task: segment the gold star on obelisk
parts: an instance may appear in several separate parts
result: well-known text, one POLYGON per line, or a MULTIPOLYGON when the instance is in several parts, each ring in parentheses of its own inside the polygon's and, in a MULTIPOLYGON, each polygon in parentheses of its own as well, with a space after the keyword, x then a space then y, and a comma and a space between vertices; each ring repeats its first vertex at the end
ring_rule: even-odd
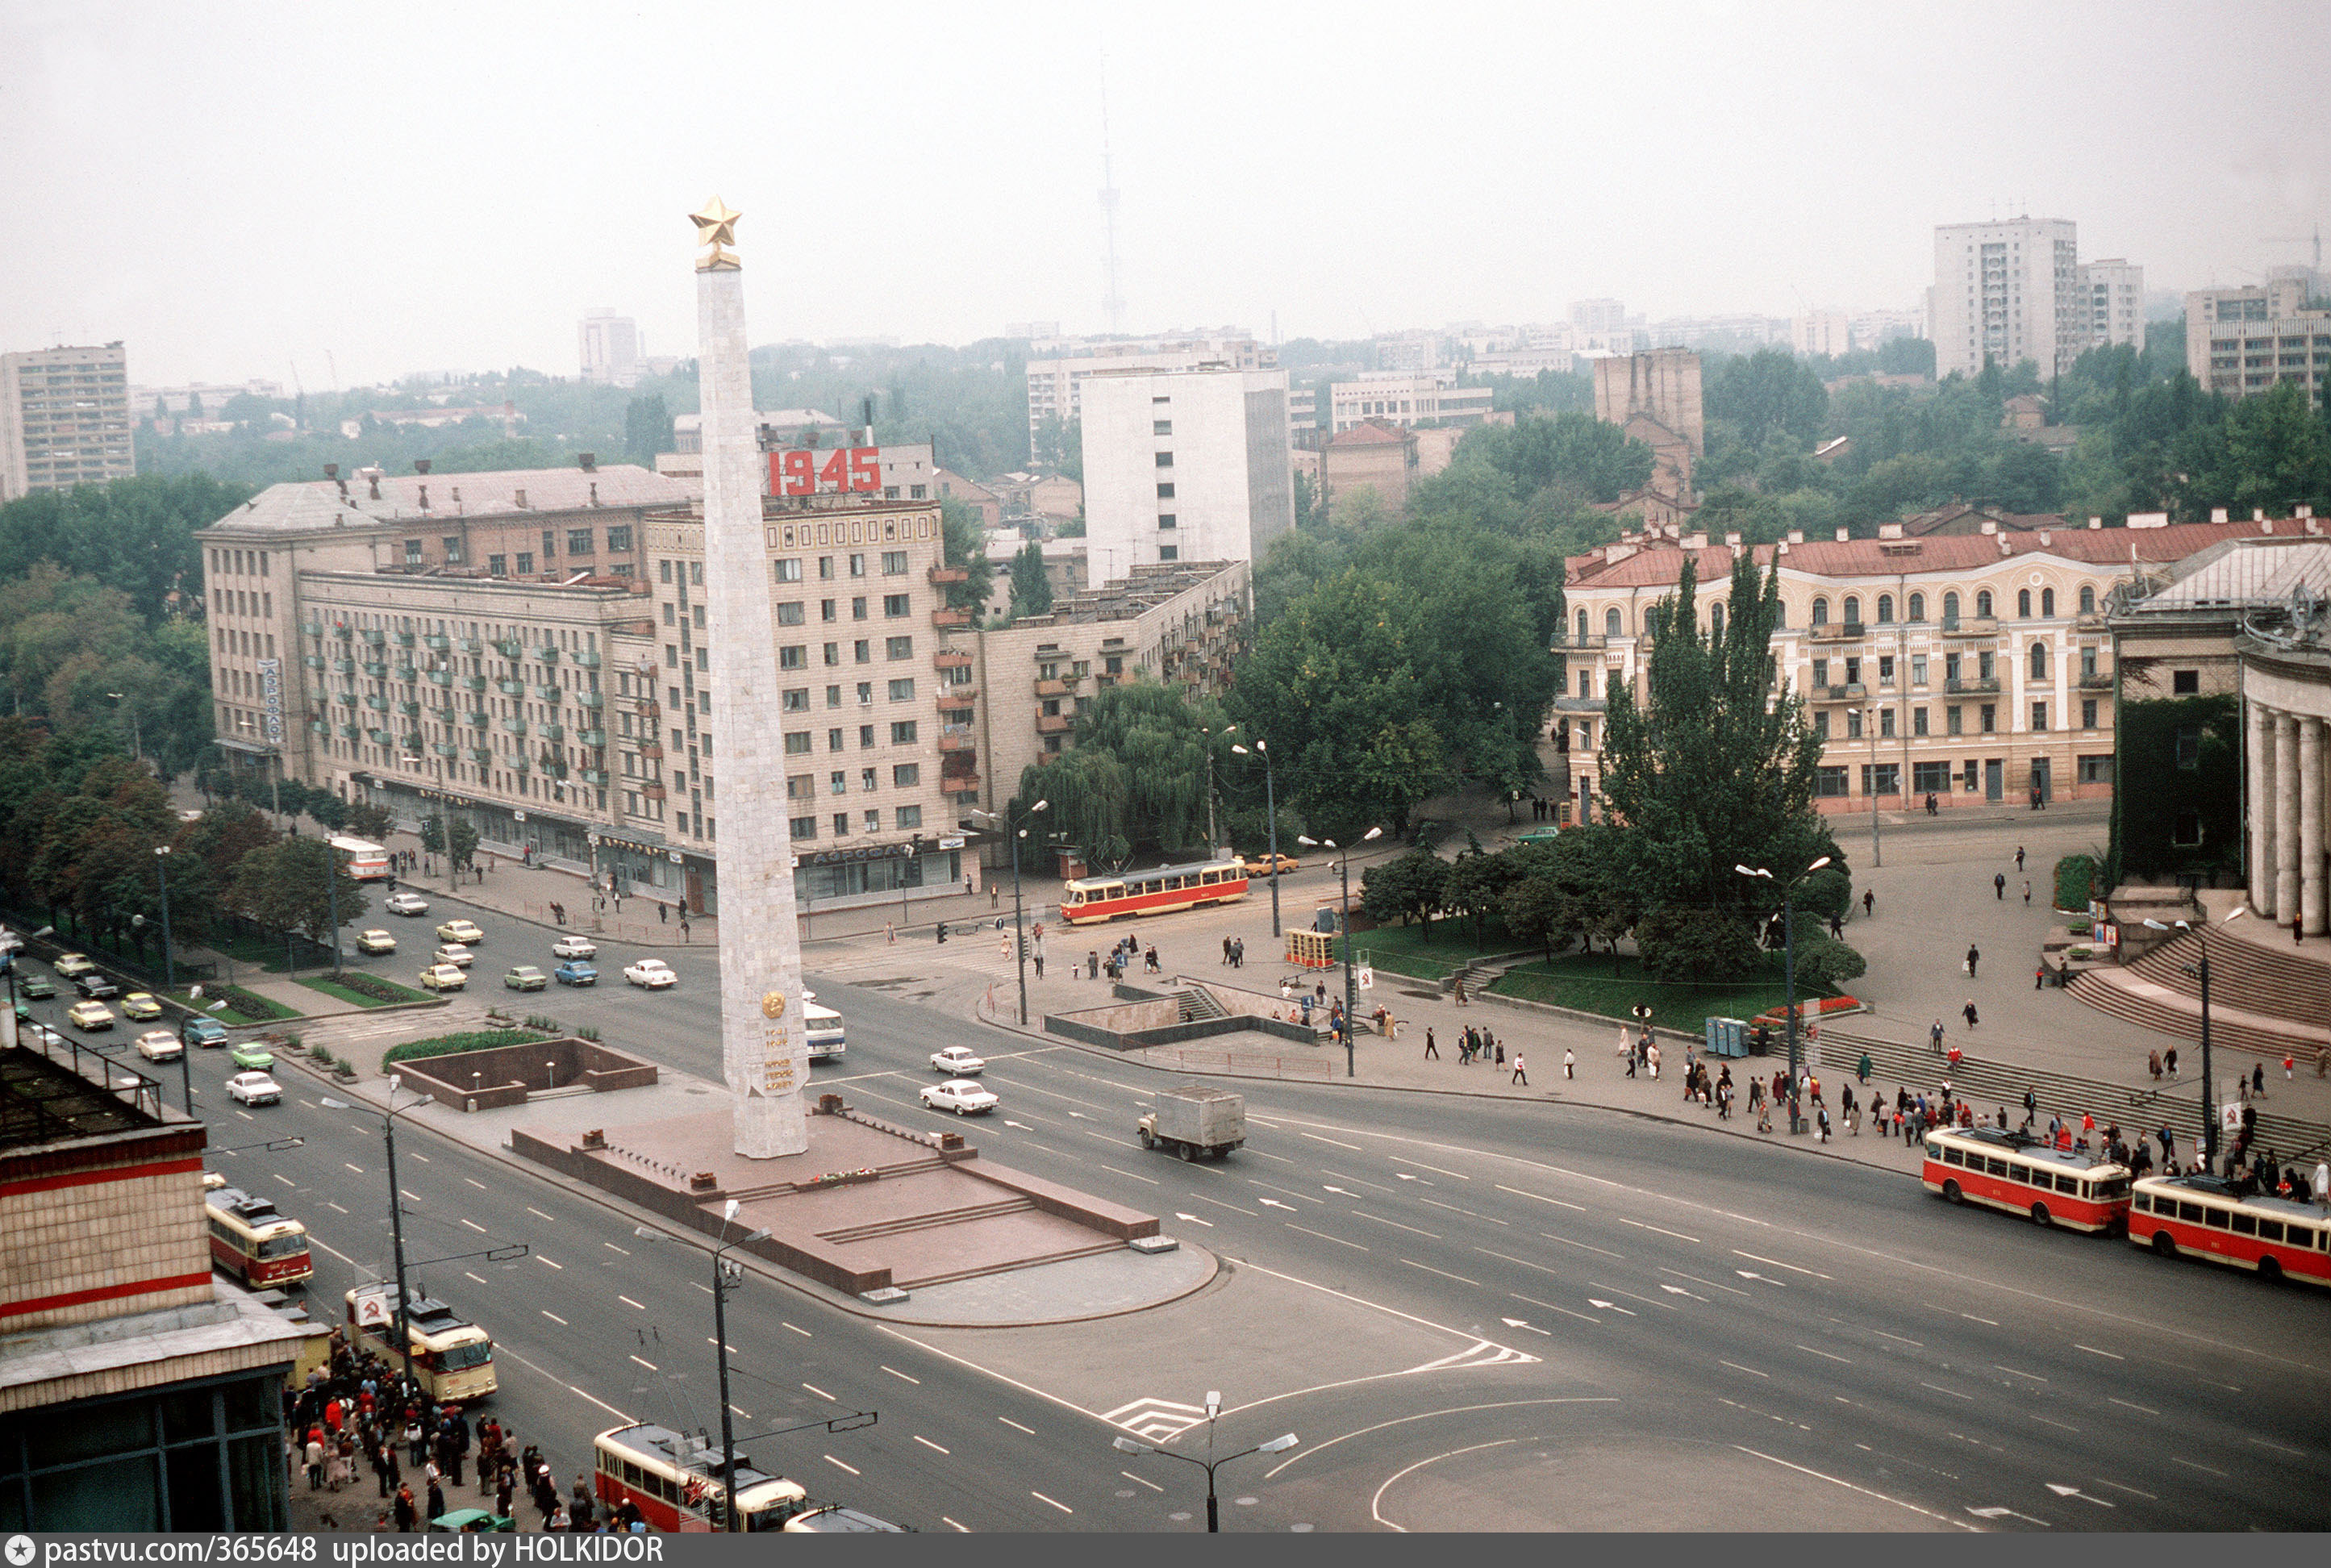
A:
POLYGON ((729 207, 716 195, 702 210, 690 215, 698 231, 698 243, 710 248, 698 261, 698 271, 737 270, 740 265, 736 256, 722 247, 736 244, 734 226, 742 214, 729 207))

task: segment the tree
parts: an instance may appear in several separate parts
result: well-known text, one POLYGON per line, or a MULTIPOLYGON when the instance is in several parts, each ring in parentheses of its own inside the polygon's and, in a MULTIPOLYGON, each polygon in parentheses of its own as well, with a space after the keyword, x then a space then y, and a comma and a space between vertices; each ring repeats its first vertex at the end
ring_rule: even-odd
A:
POLYGON ((423 851, 432 856, 443 856, 446 848, 445 820, 442 815, 433 814, 422 818, 419 828, 419 836, 423 851))
POLYGON ((1866 974, 1866 963, 1860 954, 1850 946, 1816 931, 1797 936, 1794 945, 1796 983, 1800 995, 1814 993, 1836 993, 1847 983, 1866 974))
POLYGON ((1670 903, 1649 908, 1634 927, 1637 947, 1647 973, 1656 979, 1671 982, 1702 982, 1732 979, 1754 971, 1759 951, 1749 922, 1737 912, 1670 903))
POLYGON ((466 870, 473 867, 475 853, 480 842, 478 829, 465 818, 452 819, 449 828, 451 860, 455 868, 466 870))
POLYGON ((1518 883, 1523 870, 1511 853, 1493 854, 1477 851, 1459 856, 1449 867, 1442 896, 1448 908, 1470 918, 1477 948, 1486 940, 1485 928, 1489 916, 1501 909, 1506 894, 1518 883))
POLYGON ((657 454, 675 449, 674 421, 661 394, 658 393, 633 398, 626 406, 623 423, 624 455, 631 462, 653 470, 657 454))
POLYGON ((963 583, 947 584, 944 600, 949 608, 981 611, 992 592, 994 565, 986 552, 986 533, 976 509, 957 497, 945 496, 940 502, 943 534, 943 560, 947 566, 961 568, 968 574, 963 583))
POLYGON ((1829 398, 1818 372, 1786 349, 1774 347, 1718 361, 1708 380, 1704 411, 1709 422, 1724 421, 1744 443, 1759 449, 1778 440, 1801 449, 1809 448, 1823 426, 1829 398))
POLYGON ((1364 870, 1361 908, 1369 917, 1379 921, 1414 918, 1422 925, 1424 940, 1431 940, 1432 917, 1444 907, 1450 866, 1428 851, 1418 847, 1394 860, 1364 870))
POLYGON ((1013 620, 1045 614, 1052 607, 1053 594, 1041 544, 1032 540, 1014 555, 1011 567, 1011 591, 1009 614, 1013 620))
POLYGON ((1205 841, 1207 751, 1214 749, 1216 774, 1228 773, 1226 720, 1213 705, 1190 702, 1178 689, 1135 679, 1105 689, 1077 718, 1073 747, 1024 769, 1012 809, 1014 814, 1041 799, 1051 803, 1031 832, 1083 846, 1102 860, 1122 860, 1138 851, 1171 854, 1199 850, 1205 841))
POLYGON ((388 807, 368 801, 349 803, 345 831, 368 841, 382 841, 395 831, 395 815, 388 807))
POLYGON ((371 907, 361 884, 350 876, 337 851, 320 839, 294 837, 248 852, 234 869, 224 896, 230 908, 270 930, 297 931, 318 942, 329 942, 335 912, 341 925, 359 922, 371 907))

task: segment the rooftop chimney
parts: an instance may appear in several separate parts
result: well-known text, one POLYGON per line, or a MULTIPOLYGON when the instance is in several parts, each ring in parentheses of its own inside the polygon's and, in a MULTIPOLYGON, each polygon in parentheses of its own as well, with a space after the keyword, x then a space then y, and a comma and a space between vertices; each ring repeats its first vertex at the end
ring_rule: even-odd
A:
POLYGON ((1803 529, 1791 529, 1787 531, 1786 542, 1790 544, 1802 544, 1805 541, 1803 529))
POLYGON ((2090 529, 2101 529, 2103 526, 2103 518, 2099 516, 2091 516, 2088 520, 2087 527, 2090 529))
POLYGON ((1724 537, 1727 546, 1737 547, 1742 544, 1743 537, 1739 531, 1727 531, 1724 537))
POLYGON ((595 473, 595 452, 585 451, 577 454, 577 459, 581 470, 585 473, 595 473))
POLYGON ((2263 509, 2253 508, 2251 521, 2261 522, 2266 520, 2267 515, 2263 509))
POLYGON ((601 504, 598 497, 595 480, 589 483, 589 505, 594 508, 598 508, 601 504))
POLYGON ((2302 519, 2313 518, 2313 509, 2310 504, 2299 504, 2294 508, 2294 517, 2302 519))
POLYGON ((2229 521, 2229 513, 2228 508, 2221 507, 2212 508, 2210 519, 2213 523, 2224 523, 2229 521))
POLYGON ((527 509, 528 506, 527 492, 522 487, 515 490, 515 505, 519 509, 527 509))
POLYGON ((369 481, 369 494, 371 499, 377 500, 381 499, 380 486, 380 476, 376 471, 368 476, 369 481))
POLYGON ((430 503, 426 485, 423 484, 418 487, 418 506, 420 510, 425 513, 430 510, 430 503))
POLYGON ((324 475, 328 480, 338 480, 340 466, 336 462, 330 462, 323 465, 324 475))
POLYGON ((1980 524, 1980 533, 1986 536, 1998 534, 1999 529, 1997 520, 1986 519, 1980 524))
POLYGON ((1905 537, 1902 525, 1897 521, 1879 524, 1879 537, 1881 540, 1888 539, 1899 539, 1905 537))
POLYGON ((1835 542, 1848 542, 1851 537, 1849 527, 1840 527, 1835 529, 1835 542))
POLYGON ((431 473, 433 460, 427 458, 417 458, 413 461, 415 473, 422 475, 426 475, 431 473))

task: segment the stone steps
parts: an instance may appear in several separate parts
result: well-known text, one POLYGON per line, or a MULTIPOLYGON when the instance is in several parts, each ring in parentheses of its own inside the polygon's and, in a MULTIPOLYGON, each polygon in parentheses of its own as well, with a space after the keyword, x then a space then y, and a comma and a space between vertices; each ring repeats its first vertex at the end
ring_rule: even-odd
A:
POLYGON ((1185 1023, 1225 1018, 1229 1015, 1211 993, 1201 987, 1193 986, 1175 992, 1178 1022, 1185 1023))
MULTIPOLYGON (((1127 1243, 1113 1238, 1017 1259, 1012 1267, 1015 1269, 1101 1254, 1122 1250, 1127 1243)), ((957 1280, 991 1276, 999 1271, 991 1268, 974 1268, 924 1276, 894 1277, 894 1282, 902 1288, 920 1288, 957 1280)))
MULTIPOLYGON (((2194 1042, 2201 1038, 2199 999, 2131 969, 2096 969, 2077 975, 2067 988, 2081 1003, 2132 1022, 2194 1042)), ((2321 1028, 2310 1031, 2286 1016, 2269 1015, 2229 1001, 2215 986, 2214 963, 2211 1016, 2212 1045, 2278 1063, 2288 1051, 2310 1063, 2326 1046, 2321 1028)))
POLYGON ((1016 1197, 983 1203, 817 1232, 821 1239, 840 1244, 849 1244, 928 1230, 982 1221, 1034 1210, 1034 1204, 1027 1197, 1016 1197))

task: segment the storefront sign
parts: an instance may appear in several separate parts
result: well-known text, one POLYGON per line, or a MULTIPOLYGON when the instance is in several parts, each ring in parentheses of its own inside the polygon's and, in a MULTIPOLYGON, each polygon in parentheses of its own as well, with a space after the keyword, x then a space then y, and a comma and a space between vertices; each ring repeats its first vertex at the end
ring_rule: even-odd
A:
POLYGON ((913 846, 907 844, 861 846, 794 857, 795 865, 824 866, 899 858, 911 858, 913 846))

